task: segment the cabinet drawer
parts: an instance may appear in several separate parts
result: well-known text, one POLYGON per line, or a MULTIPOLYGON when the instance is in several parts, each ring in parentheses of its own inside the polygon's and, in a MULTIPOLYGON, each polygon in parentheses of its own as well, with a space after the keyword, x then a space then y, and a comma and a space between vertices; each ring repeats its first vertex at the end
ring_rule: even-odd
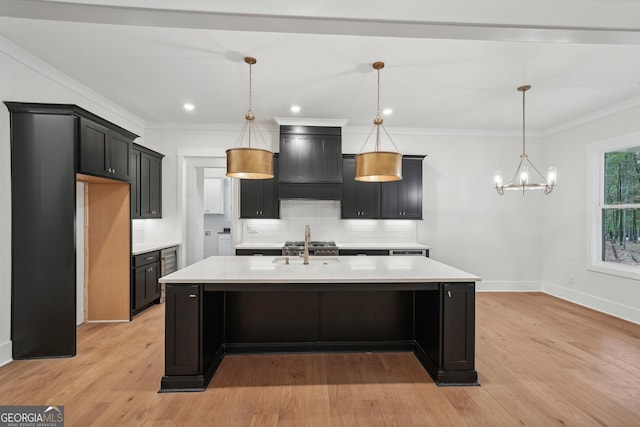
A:
POLYGON ((156 262, 160 260, 160 251, 155 251, 137 255, 134 257, 133 268, 145 265, 151 263, 156 262))

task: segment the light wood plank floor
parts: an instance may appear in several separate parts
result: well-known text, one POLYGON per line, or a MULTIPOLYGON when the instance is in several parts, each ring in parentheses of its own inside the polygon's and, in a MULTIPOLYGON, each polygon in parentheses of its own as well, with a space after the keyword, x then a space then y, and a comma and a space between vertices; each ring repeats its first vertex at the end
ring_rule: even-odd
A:
POLYGON ((156 394, 163 371, 163 306, 155 306, 127 324, 83 324, 78 331, 78 357, 63 359, 16 361, 0 368, 0 405, 64 405, 67 426, 324 426, 616 426, 627 427, 640 425, 640 326, 539 293, 482 293, 477 295, 476 364, 481 387, 437 387, 411 353, 229 356, 223 362, 208 389, 202 393, 156 394))

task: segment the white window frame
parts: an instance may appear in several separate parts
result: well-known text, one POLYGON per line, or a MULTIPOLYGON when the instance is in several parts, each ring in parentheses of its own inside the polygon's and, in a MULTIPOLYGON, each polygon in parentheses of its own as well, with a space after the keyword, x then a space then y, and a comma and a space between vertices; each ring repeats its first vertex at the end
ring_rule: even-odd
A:
MULTIPOLYGON (((587 166, 586 170, 587 182, 586 190, 587 196, 587 270, 634 279, 640 281, 640 267, 602 261, 602 208, 607 206, 604 202, 604 156, 606 152, 621 150, 635 146, 640 147, 640 131, 591 143, 587 147, 587 166)), ((637 207, 637 205, 620 205, 619 207, 637 207)))

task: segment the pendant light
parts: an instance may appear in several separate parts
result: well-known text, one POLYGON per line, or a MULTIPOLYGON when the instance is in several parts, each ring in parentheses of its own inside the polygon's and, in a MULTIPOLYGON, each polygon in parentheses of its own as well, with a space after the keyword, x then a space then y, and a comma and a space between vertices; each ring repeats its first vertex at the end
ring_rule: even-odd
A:
POLYGON ((244 60, 249 66, 249 109, 245 116, 246 121, 235 147, 231 149, 226 150, 227 168, 226 176, 234 178, 251 179, 264 179, 273 178, 273 153, 267 149, 256 148, 252 147, 252 138, 255 139, 255 134, 259 135, 262 140, 264 146, 268 147, 254 121, 255 117, 252 111, 252 66, 257 62, 255 58, 251 57, 245 57, 244 60), (247 147, 241 146, 246 134, 248 141, 247 147))
POLYGON ((376 132, 375 151, 360 153, 355 156, 356 166, 356 171, 355 180, 369 182, 384 182, 402 180, 402 154, 397 152, 397 148, 383 125, 383 120, 380 115, 380 70, 384 68, 384 62, 374 62, 373 67, 377 72, 377 114, 374 120, 374 126, 368 136, 363 145, 363 149, 375 129, 376 132), (380 151, 381 128, 383 130, 396 151, 380 151))
POLYGON ((499 195, 504 195, 504 190, 513 191, 522 191, 523 193, 528 190, 544 190, 545 195, 551 193, 555 187, 557 179, 555 167, 548 167, 547 176, 543 176, 540 172, 529 159, 525 149, 525 93, 532 87, 529 85, 524 85, 517 88, 518 91, 522 92, 522 152, 518 166, 514 175, 510 183, 504 184, 500 170, 494 174, 494 187, 497 191, 499 195), (530 174, 530 167, 537 175, 532 178, 530 174), (534 178, 540 179, 534 182, 534 178))

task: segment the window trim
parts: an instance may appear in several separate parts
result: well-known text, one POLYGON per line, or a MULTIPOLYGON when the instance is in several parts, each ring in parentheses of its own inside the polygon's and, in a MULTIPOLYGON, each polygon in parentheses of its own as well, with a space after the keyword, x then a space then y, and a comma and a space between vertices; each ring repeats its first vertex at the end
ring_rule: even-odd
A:
POLYGON ((587 270, 636 280, 640 280, 640 268, 626 265, 602 261, 602 209, 604 205, 604 153, 640 145, 640 131, 623 135, 594 142, 587 145, 587 166, 586 170, 587 184, 587 253, 587 270))

